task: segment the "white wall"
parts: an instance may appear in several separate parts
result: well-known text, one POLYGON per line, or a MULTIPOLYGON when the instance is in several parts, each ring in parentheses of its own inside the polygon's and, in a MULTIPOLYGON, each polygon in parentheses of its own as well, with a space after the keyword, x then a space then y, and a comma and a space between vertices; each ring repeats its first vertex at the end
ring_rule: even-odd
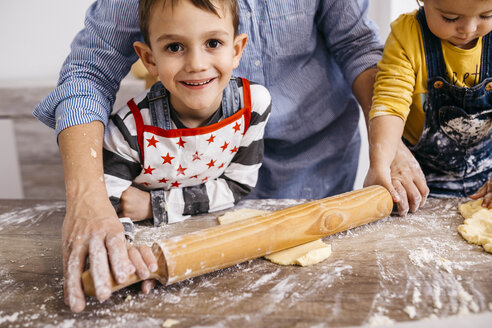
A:
MULTIPOLYGON (((69 45, 74 36, 83 26, 85 11, 94 0, 5 0, 0 2, 0 33, 2 42, 0 56, 0 83, 4 84, 13 81, 31 82, 44 81, 56 81, 60 69, 63 61, 69 52, 69 45)), ((380 32, 384 41, 389 31, 389 22, 398 16, 401 12, 409 11, 417 7, 415 0, 371 0, 370 15, 380 27, 380 32)))
POLYGON ((0 4, 0 22, 1 48, 0 57, 0 82, 3 83, 19 81, 35 83, 40 80, 56 82, 58 74, 64 59, 68 55, 70 43, 74 36, 83 26, 85 11, 94 0, 2 0, 0 4))
POLYGON ((374 20, 377 24, 379 28, 380 34, 383 41, 387 38, 390 30, 390 22, 397 18, 401 13, 409 12, 419 7, 418 6, 416 0, 371 0, 369 14, 370 18, 374 20))

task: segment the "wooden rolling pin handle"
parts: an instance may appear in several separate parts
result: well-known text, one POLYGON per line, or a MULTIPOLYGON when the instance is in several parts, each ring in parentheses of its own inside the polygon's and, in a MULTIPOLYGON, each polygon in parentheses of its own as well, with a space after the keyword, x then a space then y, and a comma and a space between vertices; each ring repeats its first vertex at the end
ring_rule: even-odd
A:
MULTIPOLYGON (((146 279, 155 279, 164 285, 166 285, 168 280, 167 269, 165 258, 161 248, 156 242, 152 247, 152 250, 157 260, 158 268, 156 271, 150 273, 150 276, 146 279)), ((82 273, 82 283, 85 294, 89 296, 96 296, 95 288, 93 280, 90 269, 82 273)), ((126 282, 121 284, 116 283, 113 277, 110 277, 111 285, 111 291, 112 293, 116 291, 139 282, 143 280, 135 273, 130 275, 126 282)))

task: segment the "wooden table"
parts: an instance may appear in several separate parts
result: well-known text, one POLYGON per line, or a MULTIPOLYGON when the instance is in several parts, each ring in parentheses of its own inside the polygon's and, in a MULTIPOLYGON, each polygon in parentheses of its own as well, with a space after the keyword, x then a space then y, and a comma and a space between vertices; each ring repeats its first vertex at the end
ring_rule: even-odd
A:
MULTIPOLYGON (((160 286, 149 295, 141 295, 137 287, 131 287, 116 293, 103 304, 91 298, 85 311, 75 315, 63 304, 61 246, 61 227, 64 214, 64 202, 55 201, 0 200, 0 326, 112 327, 160 327, 168 318, 180 321, 174 327, 204 326, 209 327, 270 327, 355 326, 448 317, 462 314, 473 320, 475 313, 490 313, 492 306, 492 254, 485 253, 481 247, 467 244, 455 231, 462 219, 455 209, 462 199, 443 200, 431 199, 420 212, 403 218, 395 216, 325 238, 324 241, 332 245, 333 255, 321 264, 308 267, 281 267, 260 258, 167 287, 160 286)), ((160 234, 166 238, 215 225, 218 213, 194 217, 184 222, 158 228, 139 226, 137 237, 140 243, 150 243, 160 234)), ((248 200, 237 206, 270 210, 280 209, 301 202, 288 200, 248 200)))

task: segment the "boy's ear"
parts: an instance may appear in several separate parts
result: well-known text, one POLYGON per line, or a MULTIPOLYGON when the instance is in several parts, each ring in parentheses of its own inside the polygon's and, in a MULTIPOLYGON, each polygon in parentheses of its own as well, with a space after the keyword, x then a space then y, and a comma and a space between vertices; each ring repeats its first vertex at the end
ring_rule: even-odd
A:
POLYGON ((234 48, 233 67, 234 69, 238 67, 240 62, 241 57, 247 43, 248 36, 244 33, 241 34, 235 37, 234 42, 234 48))
POLYGON ((156 77, 158 76, 158 72, 156 64, 150 48, 147 44, 137 41, 133 43, 133 45, 136 52, 139 57, 143 63, 147 70, 152 76, 156 77))

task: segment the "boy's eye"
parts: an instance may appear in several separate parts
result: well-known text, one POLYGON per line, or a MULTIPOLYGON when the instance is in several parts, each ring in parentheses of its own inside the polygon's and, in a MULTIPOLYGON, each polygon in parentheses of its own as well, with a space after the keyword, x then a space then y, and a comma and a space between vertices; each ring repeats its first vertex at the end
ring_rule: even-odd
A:
POLYGON ((487 15, 485 16, 480 16, 481 19, 492 19, 492 15, 487 15))
POLYGON ((450 17, 442 16, 443 20, 447 22, 454 22, 458 20, 459 18, 459 16, 455 17, 450 17))
POLYGON ((167 50, 171 52, 180 52, 178 51, 182 50, 182 46, 178 43, 172 43, 166 46, 166 50, 167 50))
POLYGON ((214 39, 207 41, 207 46, 210 48, 216 48, 220 46, 222 44, 221 41, 214 39))

